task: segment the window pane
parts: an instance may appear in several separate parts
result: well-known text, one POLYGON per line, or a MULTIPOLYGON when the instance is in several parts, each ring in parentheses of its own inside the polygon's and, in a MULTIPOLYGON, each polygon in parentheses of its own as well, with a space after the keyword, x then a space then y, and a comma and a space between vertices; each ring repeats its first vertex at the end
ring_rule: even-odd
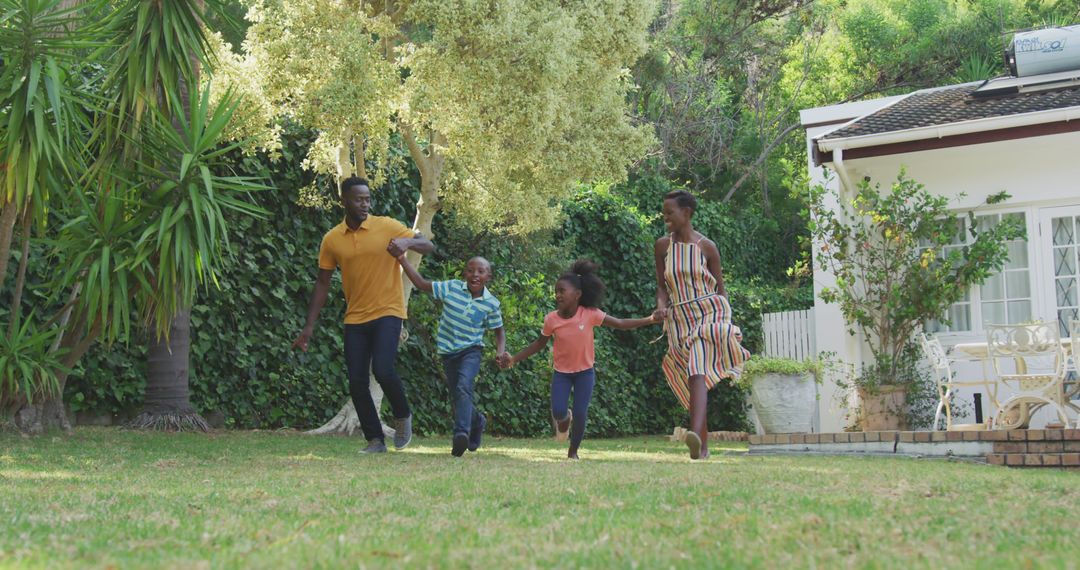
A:
MULTIPOLYGON (((980 289, 981 295, 983 300, 999 300, 1004 299, 1004 280, 1000 273, 989 278, 981 285, 980 289)), ((992 321, 1000 323, 1002 321, 992 321)), ((987 322, 984 317, 984 322, 987 322)))
POLYGON ((977 230, 981 232, 988 230, 997 225, 999 217, 995 213, 990 215, 986 215, 976 216, 977 230))
POLYGON ((1071 336, 1069 328, 1071 320, 1078 318, 1078 311, 1075 309, 1058 310, 1059 331, 1062 337, 1071 336))
POLYGON ((951 323, 948 328, 954 331, 967 331, 971 330, 970 308, 970 304, 955 304, 948 310, 948 315, 951 323))
POLYGON ((1029 271, 1011 271, 1005 273, 1006 289, 1006 294, 1008 299, 1031 298, 1030 290, 1029 271))
POLYGON ((983 325, 998 324, 1007 324, 1005 312, 1005 303, 1001 302, 996 302, 994 303, 982 303, 982 317, 983 325))
POLYGON ((1031 301, 1010 301, 1008 304, 1008 316, 1009 324, 1017 324, 1029 321, 1031 320, 1031 301))
POLYGON ((1077 289, 1076 278, 1059 278, 1055 280, 1055 284, 1057 303, 1057 307, 1072 307, 1077 305, 1077 289))
POLYGON ((1028 267, 1028 250, 1026 242, 1018 241, 1012 241, 1007 243, 1008 255, 1009 258, 1004 267, 1006 269, 1022 269, 1028 267))
POLYGON ((1068 217, 1064 218, 1052 218, 1052 232, 1054 245, 1063 245, 1075 243, 1074 232, 1073 218, 1068 217))
POLYGON ((1074 248, 1070 247, 1054 248, 1054 272, 1055 276, 1069 276, 1075 274, 1075 259, 1074 248))
POLYGON ((1025 241, 1027 240, 1026 216, 1022 213, 1018 212, 1003 214, 1001 219, 1015 220, 1019 225, 1023 232, 1020 236, 1020 240, 1025 241))

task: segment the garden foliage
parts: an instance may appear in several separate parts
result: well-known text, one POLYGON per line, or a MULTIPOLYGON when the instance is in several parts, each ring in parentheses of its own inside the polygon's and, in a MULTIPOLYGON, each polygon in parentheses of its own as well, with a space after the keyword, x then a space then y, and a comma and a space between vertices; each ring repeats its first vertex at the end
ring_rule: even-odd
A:
MULTIPOLYGON (((232 261, 220 277, 220 289, 207 290, 192 309, 192 401, 201 412, 222 411, 229 425, 248 428, 315 427, 334 414, 346 396, 344 362, 341 354, 343 299, 335 289, 322 313, 308 353, 291 350, 290 341, 302 324, 316 271, 316 255, 322 235, 341 218, 340 210, 298 205, 298 189, 312 185, 312 176, 297 165, 311 139, 307 132, 292 129, 285 138, 281 160, 272 162, 253 157, 236 157, 238 170, 271 178, 278 190, 259 194, 260 205, 271 213, 265 220, 237 219, 232 261)), ((656 303, 652 243, 664 230, 657 211, 671 183, 659 178, 649 178, 614 187, 583 187, 563 205, 566 217, 558 228, 519 237, 471 231, 447 212, 436 218, 437 249, 420 267, 428 279, 459 278, 465 259, 480 254, 492 261, 496 277, 489 288, 502 302, 509 349, 519 349, 538 335, 544 314, 553 309, 553 280, 576 257, 598 260, 609 294, 603 309, 618 317, 647 316, 656 303)), ((666 346, 658 326, 632 331, 597 330, 598 386, 590 412, 590 433, 608 435, 667 431, 686 417, 667 387, 659 366, 666 346)), ((776 255, 777 224, 752 211, 735 214, 724 204, 704 203, 695 219, 702 230, 719 244, 737 324, 743 325, 750 350, 760 350, 760 312, 808 306, 810 292, 788 287, 769 276, 782 275, 788 261, 776 255)), ((535 435, 548 431, 550 357, 545 355, 503 372, 497 369, 490 337, 475 396, 496 434, 535 435)), ((409 338, 399 351, 398 368, 407 385, 420 433, 442 433, 450 428, 450 406, 434 341, 439 308, 429 295, 414 293, 410 302, 409 338)), ((66 401, 78 412, 125 415, 138 406, 145 372, 139 342, 93 349, 69 382, 66 401)), ((374 213, 408 221, 413 217, 419 178, 415 172, 401 171, 374 194, 374 213)), ((712 430, 744 427, 743 395, 737 388, 722 385, 711 393, 712 430)), ((323 193, 321 203, 333 202, 331 180, 313 180, 323 193)))

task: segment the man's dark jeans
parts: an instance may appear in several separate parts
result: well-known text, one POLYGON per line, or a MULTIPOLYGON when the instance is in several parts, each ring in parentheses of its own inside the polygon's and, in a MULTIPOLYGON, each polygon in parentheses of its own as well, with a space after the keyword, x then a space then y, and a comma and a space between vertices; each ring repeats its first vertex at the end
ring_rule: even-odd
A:
POLYGON ((365 438, 384 440, 381 421, 370 392, 369 370, 375 377, 389 402, 395 418, 402 419, 409 417, 411 413, 402 381, 394 368, 402 322, 399 317, 385 316, 365 323, 345 325, 344 346, 350 392, 365 438))
POLYGON ((443 355, 442 360, 452 404, 454 416, 453 434, 469 434, 473 425, 479 426, 481 421, 473 403, 474 382, 480 368, 482 355, 482 347, 474 346, 455 353, 443 355))

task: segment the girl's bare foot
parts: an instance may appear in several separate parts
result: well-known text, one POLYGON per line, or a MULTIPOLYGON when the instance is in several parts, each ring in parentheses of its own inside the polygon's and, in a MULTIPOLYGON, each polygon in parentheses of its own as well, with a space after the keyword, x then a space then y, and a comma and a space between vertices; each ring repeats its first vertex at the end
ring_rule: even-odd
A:
POLYGON ((562 420, 557 420, 553 418, 553 421, 555 425, 555 440, 561 442, 567 441, 569 437, 569 433, 573 417, 572 411, 568 410, 566 418, 562 420))

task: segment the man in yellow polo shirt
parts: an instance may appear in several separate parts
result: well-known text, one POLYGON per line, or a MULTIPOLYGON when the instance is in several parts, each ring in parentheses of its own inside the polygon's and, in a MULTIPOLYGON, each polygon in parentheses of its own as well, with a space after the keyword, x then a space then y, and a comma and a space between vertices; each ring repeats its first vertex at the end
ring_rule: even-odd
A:
POLYGON ((344 221, 325 234, 319 252, 319 271, 310 303, 305 326, 292 345, 306 351, 319 313, 327 298, 331 278, 335 269, 341 268, 343 289, 347 304, 344 345, 350 393, 368 444, 362 453, 381 453, 387 450, 378 411, 370 393, 368 375, 369 366, 390 404, 395 418, 395 447, 400 450, 410 443, 412 416, 403 385, 394 366, 403 319, 407 318, 400 270, 396 257, 408 249, 425 255, 435 248, 430 241, 392 218, 368 215, 371 203, 369 184, 364 178, 350 177, 341 182, 341 200, 346 213, 344 221))

